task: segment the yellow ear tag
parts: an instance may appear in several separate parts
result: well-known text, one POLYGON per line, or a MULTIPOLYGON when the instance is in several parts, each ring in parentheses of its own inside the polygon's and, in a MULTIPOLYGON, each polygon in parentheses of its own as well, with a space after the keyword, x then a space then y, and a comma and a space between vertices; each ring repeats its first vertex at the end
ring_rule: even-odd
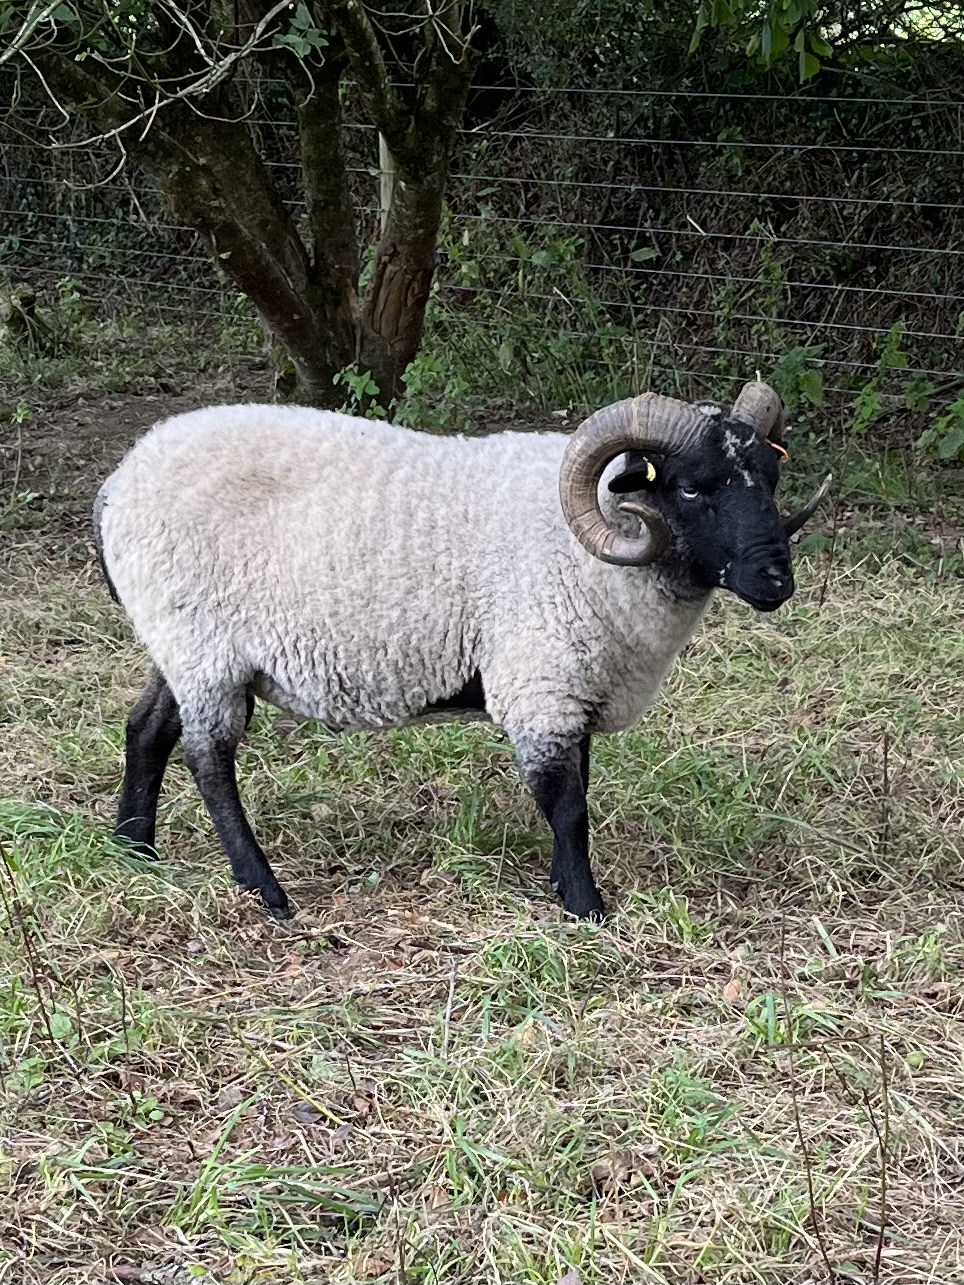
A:
POLYGON ((646 476, 647 481, 651 483, 656 480, 656 471, 651 462, 647 459, 646 463, 647 467, 646 476))
POLYGON ((783 462, 788 459, 788 453, 785 448, 775 442, 770 441, 769 444, 778 454, 783 462))

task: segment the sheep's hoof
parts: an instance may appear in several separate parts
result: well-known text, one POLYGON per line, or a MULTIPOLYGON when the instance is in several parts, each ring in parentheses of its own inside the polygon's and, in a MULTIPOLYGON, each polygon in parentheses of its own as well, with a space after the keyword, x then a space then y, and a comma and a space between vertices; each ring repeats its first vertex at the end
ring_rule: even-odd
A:
POLYGON ((279 922, 284 922, 294 918, 294 912, 286 900, 283 905, 269 905, 265 902, 265 908, 268 915, 273 919, 279 922))
POLYGON ((570 893, 558 883, 552 883, 553 889, 561 898, 565 912, 577 918, 593 922, 601 922, 606 915, 605 904, 598 890, 595 886, 570 893))
POLYGON ((133 839, 121 830, 114 833, 114 839, 123 844, 128 855, 134 858, 155 863, 162 859, 153 844, 140 840, 133 839))
POLYGON ((564 904, 564 911, 586 922, 601 923, 606 915, 605 905, 600 897, 597 904, 583 909, 581 903, 578 907, 564 904))

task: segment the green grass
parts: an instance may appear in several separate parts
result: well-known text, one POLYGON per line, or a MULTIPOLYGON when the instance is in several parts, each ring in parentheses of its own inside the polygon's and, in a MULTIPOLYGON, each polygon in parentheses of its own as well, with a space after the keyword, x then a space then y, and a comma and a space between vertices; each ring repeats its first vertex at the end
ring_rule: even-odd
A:
POLYGON ((236 891, 183 765, 173 764, 162 801, 160 865, 135 862, 107 837, 121 765, 122 725, 146 665, 98 580, 81 517, 88 474, 34 526, 4 532, 0 594, 0 835, 6 859, 0 872, 0 1281, 95 1282, 109 1263, 169 1281, 557 1282, 571 1265, 588 1282, 800 1282, 829 1279, 872 1281, 882 1206, 881 1282, 953 1281, 964 1273, 964 1215, 958 1193, 964 1130, 963 597, 955 535, 907 525, 896 464, 872 495, 873 468, 859 466, 860 507, 842 521, 832 559, 826 525, 798 559, 799 592, 792 606, 768 618, 721 598, 675 670, 658 708, 637 732, 595 742, 591 788, 595 867, 614 914, 602 928, 565 921, 547 889, 548 837, 497 730, 479 725, 336 737, 260 708, 242 753, 242 788, 256 826, 299 913, 279 927, 236 891))

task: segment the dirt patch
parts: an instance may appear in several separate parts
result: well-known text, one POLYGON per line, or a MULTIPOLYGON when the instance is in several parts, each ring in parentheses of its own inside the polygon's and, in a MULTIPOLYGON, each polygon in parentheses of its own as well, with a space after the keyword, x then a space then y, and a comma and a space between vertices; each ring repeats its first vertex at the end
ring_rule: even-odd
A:
POLYGON ((69 557, 84 557, 89 538, 90 507, 97 489, 138 436, 160 419, 205 405, 266 399, 266 368, 254 362, 210 380, 143 380, 132 390, 120 392, 93 392, 80 388, 30 398, 31 420, 21 426, 18 443, 14 430, 8 431, 6 448, 0 451, 0 494, 9 495, 16 479, 17 490, 31 495, 18 514, 17 529, 43 541, 62 539, 69 557))

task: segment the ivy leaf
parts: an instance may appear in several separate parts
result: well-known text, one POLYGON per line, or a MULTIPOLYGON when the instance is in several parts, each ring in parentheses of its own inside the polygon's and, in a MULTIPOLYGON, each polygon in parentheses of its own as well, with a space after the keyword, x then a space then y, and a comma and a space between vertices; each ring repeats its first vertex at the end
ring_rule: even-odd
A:
POLYGON ((652 260, 657 258, 657 251, 649 247, 634 250, 629 256, 631 260, 638 263, 652 260))
POLYGON ((820 62, 813 54, 806 52, 801 52, 799 56, 799 74, 801 82, 805 82, 811 79, 819 72, 821 66, 820 62))
POLYGON ((964 446, 964 423, 959 421, 952 425, 941 441, 938 450, 938 458, 945 461, 957 458, 964 446))

